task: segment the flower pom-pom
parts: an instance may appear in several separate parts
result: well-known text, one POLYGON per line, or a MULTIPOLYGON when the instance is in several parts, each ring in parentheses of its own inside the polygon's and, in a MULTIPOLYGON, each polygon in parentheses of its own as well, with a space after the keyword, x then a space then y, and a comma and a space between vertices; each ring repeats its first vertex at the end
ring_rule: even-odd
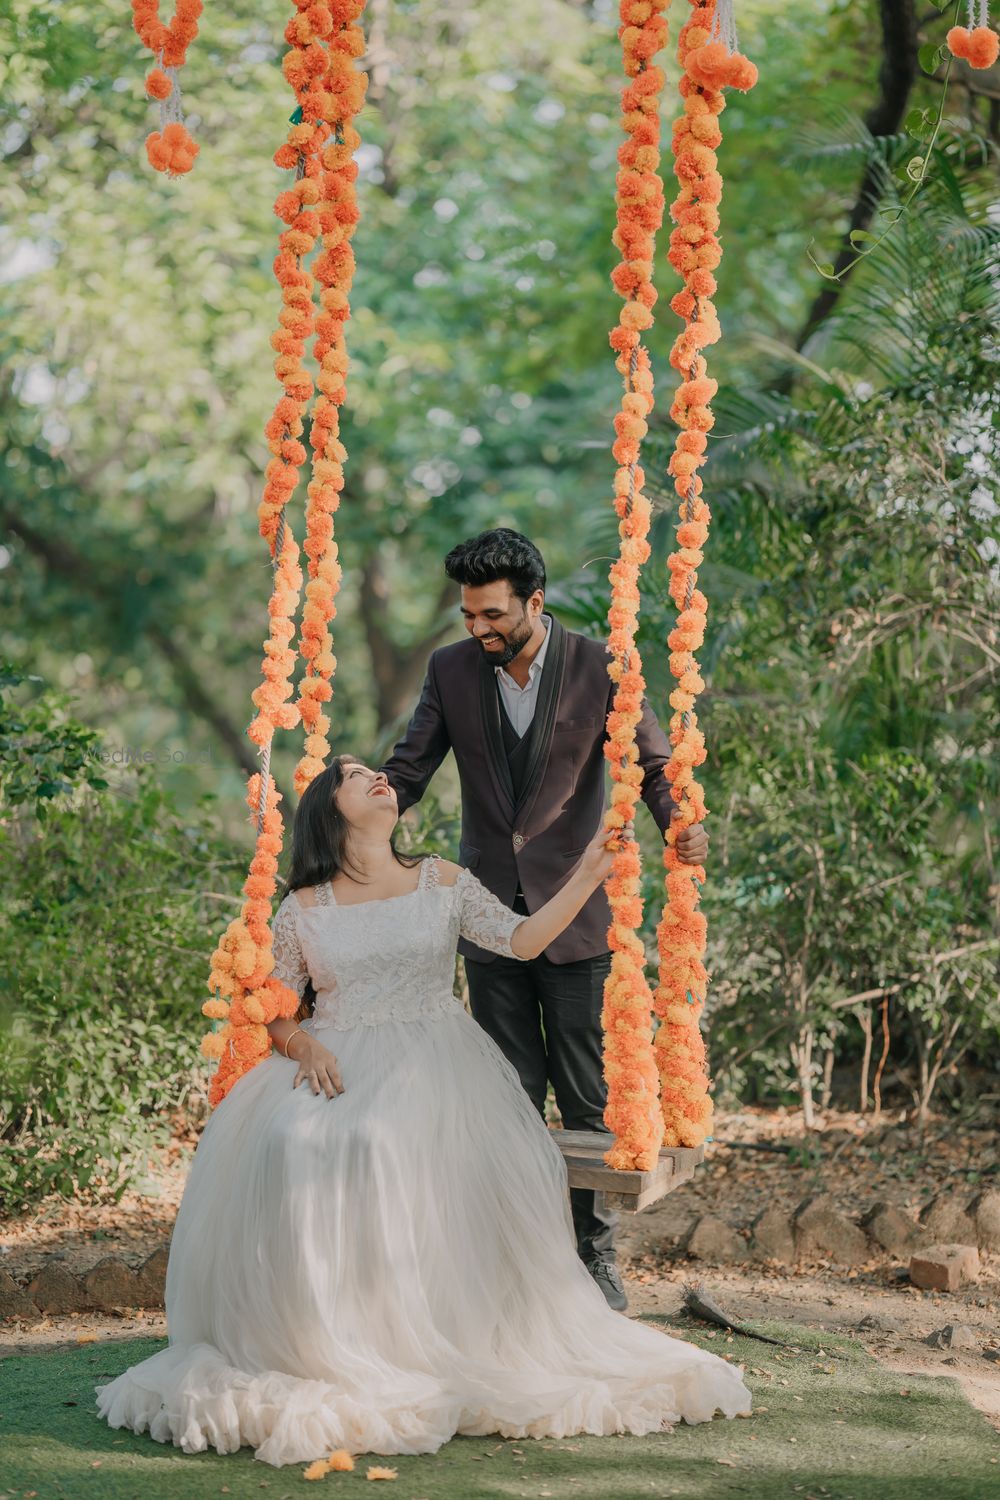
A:
POLYGON ((147 95, 151 98, 158 100, 166 100, 170 95, 173 87, 169 78, 160 68, 154 68, 146 78, 145 89, 147 95))
POLYGON ((966 59, 972 69, 983 70, 992 67, 1000 55, 1000 37, 988 27, 977 27, 971 32, 966 59))
POLYGON ((153 168, 158 171, 167 171, 170 165, 171 157, 171 150, 164 142, 160 132, 152 132, 147 138, 145 143, 148 160, 153 168))
POLYGON ((967 28, 960 26, 955 26, 948 30, 946 37, 947 44, 953 56, 960 59, 967 59, 969 55, 969 45, 971 41, 971 34, 967 28))

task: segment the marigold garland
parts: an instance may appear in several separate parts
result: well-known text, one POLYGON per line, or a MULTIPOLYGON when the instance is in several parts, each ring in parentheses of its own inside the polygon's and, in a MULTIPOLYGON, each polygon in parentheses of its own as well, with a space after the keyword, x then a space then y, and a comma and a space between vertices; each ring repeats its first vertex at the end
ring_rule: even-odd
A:
POLYGON ((322 153, 316 214, 324 248, 314 264, 321 310, 315 324, 314 356, 319 367, 317 397, 311 421, 312 478, 308 488, 304 549, 310 561, 299 649, 307 667, 299 685, 298 707, 306 730, 305 753, 295 770, 295 787, 300 793, 323 767, 330 748, 327 737, 331 722, 320 707, 333 695, 330 680, 337 669, 329 623, 334 617, 341 575, 333 521, 343 488, 346 451, 340 439, 340 408, 345 397, 348 366, 344 326, 350 315, 349 296, 356 264, 350 242, 359 219, 355 188, 358 170, 352 156, 361 140, 352 122, 364 102, 368 77, 356 66, 366 47, 363 32, 356 22, 364 7, 364 0, 339 0, 332 11, 338 29, 331 39, 322 89, 327 116, 334 124, 333 133, 322 153))
POLYGON ((226 1023, 203 1040, 204 1055, 220 1060, 210 1088, 210 1102, 217 1105, 237 1080, 271 1051, 267 1022, 297 1013, 299 1001, 293 991, 269 978, 274 965, 270 922, 283 829, 274 782, 268 773, 274 730, 306 726, 305 752, 294 773, 299 794, 325 766, 330 721, 321 708, 332 696, 330 681, 336 666, 329 629, 340 579, 332 517, 339 503, 346 452, 339 438, 339 412, 347 369, 343 331, 354 264, 349 242, 358 219, 353 154, 360 140, 351 122, 363 102, 368 78, 355 65, 365 46, 358 22, 365 0, 294 0, 295 12, 284 31, 289 47, 282 64, 298 104, 285 142, 274 155, 276 166, 295 171, 293 186, 277 195, 274 211, 284 224, 273 269, 283 298, 278 328, 271 338, 275 373, 283 391, 264 430, 270 453, 258 515, 259 530, 271 549, 274 578, 261 684, 252 695, 257 712, 247 732, 262 754, 262 772, 251 779, 247 800, 257 819, 257 841, 240 918, 230 925, 213 957, 209 983, 214 996, 202 1009, 211 1020, 226 1023), (299 650, 307 665, 293 704, 294 620, 303 581, 298 549, 285 512, 310 453, 301 440, 314 384, 304 362, 308 338, 315 333, 318 395, 310 427, 311 464, 304 549, 309 560, 299 650), (310 273, 303 264, 321 236, 323 248, 310 273), (320 282, 321 315, 314 317, 313 279, 320 282))
MULTIPOLYGON (((645 687, 636 639, 640 568, 649 556, 648 532, 651 511, 638 458, 654 396, 649 354, 641 342, 641 331, 651 325, 657 294, 652 282, 656 232, 663 222, 664 198, 659 166, 659 102, 665 74, 651 62, 667 41, 666 0, 621 0, 619 34, 627 83, 622 92, 622 128, 627 138, 618 151, 614 244, 623 258, 612 274, 612 282, 624 300, 617 325, 610 337, 624 385, 612 452, 618 464, 614 485, 614 506, 619 519, 620 552, 610 571, 609 674, 616 685, 604 748, 614 785, 606 827, 619 830, 632 823, 643 780, 635 739, 645 687)), ((607 938, 613 959, 603 995, 604 1063, 608 1092, 604 1121, 617 1138, 604 1160, 617 1169, 649 1169, 655 1165, 664 1128, 657 1100, 657 1073, 652 1050, 652 998, 645 974, 645 951, 637 931, 642 920, 639 849, 633 837, 622 842, 606 884, 612 919, 607 938)))
POLYGON ((947 44, 953 56, 966 61, 970 67, 979 70, 990 68, 1000 56, 1000 37, 989 27, 988 0, 968 0, 968 27, 952 27, 947 34, 947 44))
POLYGON ((188 46, 198 33, 198 22, 203 9, 203 0, 176 0, 174 16, 168 25, 160 21, 158 0, 132 0, 133 26, 141 41, 156 58, 158 65, 148 75, 145 85, 147 96, 160 102, 160 130, 152 132, 146 139, 147 156, 153 168, 175 177, 191 170, 199 150, 182 121, 178 74, 186 59, 188 46))
POLYGON ((712 299, 722 251, 717 237, 723 184, 715 151, 723 139, 718 117, 724 108, 723 87, 747 90, 756 82, 757 68, 734 49, 733 25, 718 18, 715 1, 689 0, 693 11, 677 38, 684 114, 674 123, 672 147, 679 190, 673 204, 669 259, 686 284, 671 300, 671 307, 686 323, 673 345, 670 362, 682 377, 670 412, 679 428, 669 468, 681 501, 676 550, 668 559, 671 596, 680 614, 668 638, 670 669, 678 684, 670 695, 672 756, 664 771, 682 815, 668 833, 664 853, 667 899, 658 932, 659 971, 654 1003, 660 1022, 654 1041, 667 1146, 699 1146, 709 1132, 712 1114, 700 1017, 707 990, 708 975, 704 963, 706 924, 697 904, 705 870, 682 864, 675 847, 678 830, 705 819, 705 794, 694 773, 707 756, 694 704, 704 686, 694 654, 703 644, 708 601, 696 585, 711 516, 697 471, 706 460, 707 434, 715 423, 710 404, 718 389, 701 351, 718 340, 721 331, 712 299))

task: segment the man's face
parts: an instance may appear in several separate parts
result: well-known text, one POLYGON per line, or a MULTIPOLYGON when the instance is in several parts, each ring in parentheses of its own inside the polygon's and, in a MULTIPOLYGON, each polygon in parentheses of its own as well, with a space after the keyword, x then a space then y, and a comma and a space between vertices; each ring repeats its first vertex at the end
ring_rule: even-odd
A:
POLYGON ((479 642, 484 653, 495 666, 505 666, 517 656, 531 637, 543 607, 544 597, 542 590, 538 590, 524 602, 515 594, 506 580, 498 581, 477 587, 463 586, 461 592, 461 608, 466 628, 479 642))

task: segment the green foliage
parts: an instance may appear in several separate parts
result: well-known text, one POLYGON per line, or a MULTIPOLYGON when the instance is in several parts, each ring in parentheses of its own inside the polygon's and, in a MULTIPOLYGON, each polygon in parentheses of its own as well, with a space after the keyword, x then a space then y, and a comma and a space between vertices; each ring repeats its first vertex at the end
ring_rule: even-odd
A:
POLYGON ((71 790, 81 780, 97 790, 107 786, 95 757, 98 737, 94 732, 71 720, 65 713, 65 701, 49 698, 46 702, 18 707, 13 690, 28 681, 40 683, 37 677, 28 678, 8 663, 0 663, 0 806, 15 807, 33 803, 35 816, 41 820, 46 816, 46 801, 71 790))
POLYGON ((20 805, 0 822, 0 1198, 8 1212, 53 1191, 68 1195, 85 1188, 118 1195, 140 1170, 152 1149, 165 1141, 178 1108, 196 1118, 202 1108, 204 1079, 197 1052, 208 955, 229 905, 236 906, 244 856, 220 835, 207 805, 183 815, 164 794, 152 769, 137 766, 113 788, 93 776, 85 754, 95 737, 43 696, 19 716, 31 725, 33 740, 54 748, 38 759, 38 808, 22 777, 14 783, 20 805))

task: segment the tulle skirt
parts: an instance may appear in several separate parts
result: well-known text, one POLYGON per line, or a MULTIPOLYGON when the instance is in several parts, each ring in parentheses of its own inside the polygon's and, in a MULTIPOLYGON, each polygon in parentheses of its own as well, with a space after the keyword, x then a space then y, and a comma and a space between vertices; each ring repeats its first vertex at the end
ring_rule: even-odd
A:
POLYGON ((275 1466, 311 1460, 337 1448, 382 1454, 431 1453, 456 1434, 562 1438, 574 1434, 650 1433, 678 1420, 693 1422, 750 1411, 750 1396, 737 1370, 713 1355, 611 1311, 575 1251, 561 1154, 496 1046, 457 1004, 453 1015, 316 1033, 338 1057, 346 1092, 332 1100, 291 1086, 296 1064, 275 1054, 241 1079, 207 1124, 194 1159, 174 1231, 165 1290, 170 1346, 98 1389, 98 1412, 113 1427, 126 1427, 193 1452, 253 1447, 257 1458, 275 1466))

